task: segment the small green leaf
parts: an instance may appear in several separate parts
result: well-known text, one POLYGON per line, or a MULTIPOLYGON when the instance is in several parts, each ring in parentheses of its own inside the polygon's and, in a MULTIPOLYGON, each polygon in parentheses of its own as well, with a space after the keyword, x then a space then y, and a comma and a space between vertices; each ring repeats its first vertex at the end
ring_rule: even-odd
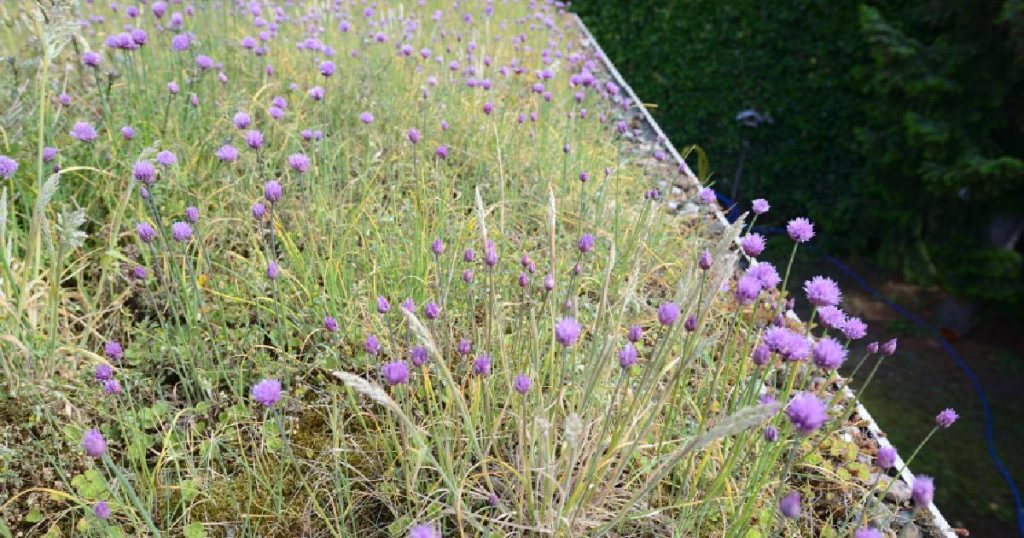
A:
POLYGON ((95 469, 89 469, 82 473, 72 478, 71 483, 79 495, 88 500, 97 500, 101 498, 107 490, 106 482, 101 473, 95 469))
POLYGON ((186 502, 190 501, 198 495, 199 491, 199 487, 194 480, 185 480, 180 485, 180 492, 182 500, 186 502))
POLYGON ((207 535, 203 526, 201 523, 195 522, 197 523, 192 523, 184 527, 183 532, 184 538, 206 538, 207 535))
POLYGON ((42 521, 43 517, 41 510, 37 506, 33 506, 30 510, 28 514, 24 518, 24 522, 32 524, 42 521))

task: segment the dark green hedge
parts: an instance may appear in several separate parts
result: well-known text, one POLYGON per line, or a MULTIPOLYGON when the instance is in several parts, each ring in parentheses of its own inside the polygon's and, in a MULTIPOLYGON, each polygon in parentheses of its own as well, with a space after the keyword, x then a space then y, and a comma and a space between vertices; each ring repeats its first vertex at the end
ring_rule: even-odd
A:
POLYGON ((834 252, 864 256, 913 278, 937 282, 965 295, 1016 304, 1023 288, 1020 251, 993 246, 988 238, 991 221, 1024 218, 1022 148, 1024 144, 1023 33, 1021 2, 986 0, 906 0, 879 2, 878 6, 837 0, 794 0, 783 2, 756 0, 580 0, 572 4, 618 66, 676 144, 698 144, 709 153, 717 189, 747 208, 750 198, 769 198, 777 225, 786 217, 809 215, 821 227, 824 247, 834 252), (755 128, 742 126, 735 118, 744 109, 755 109, 772 120, 755 128), (741 154, 743 162, 739 186, 734 181, 741 154))

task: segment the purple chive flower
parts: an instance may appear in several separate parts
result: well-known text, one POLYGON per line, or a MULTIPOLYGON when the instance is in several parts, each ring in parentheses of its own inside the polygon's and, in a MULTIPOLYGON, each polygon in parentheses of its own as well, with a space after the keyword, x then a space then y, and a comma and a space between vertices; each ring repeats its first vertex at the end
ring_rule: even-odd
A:
POLYGON ((88 51, 83 54, 82 61, 83 65, 94 68, 99 66, 101 61, 101 56, 97 53, 93 51, 88 51))
POLYGON ((792 331, 784 327, 771 327, 766 330, 764 338, 764 343, 770 350, 779 354, 786 360, 791 361, 797 361, 805 359, 811 352, 809 344, 803 335, 792 331))
MULTIPOLYGON (((315 101, 321 101, 324 97, 325 93, 324 89, 320 86, 314 86, 308 90, 307 94, 309 98, 315 101)), ((271 109, 278 108, 280 107, 271 107, 271 109)))
POLYGON ((674 302, 663 302, 658 308, 658 321, 664 326, 669 326, 673 324, 680 314, 680 308, 674 302))
POLYGON ((953 408, 946 408, 935 417, 935 421, 938 426, 944 429, 947 429, 953 425, 957 420, 959 416, 953 408))
POLYGON ((463 260, 468 263, 472 263, 475 258, 475 253, 472 248, 468 248, 464 251, 463 260))
POLYGON ((370 334, 366 338, 364 344, 364 348, 367 353, 371 355, 377 355, 380 350, 380 345, 378 340, 375 335, 370 334))
POLYGON ((763 235, 756 233, 752 233, 742 238, 740 243, 744 253, 751 257, 756 257, 762 253, 765 247, 765 241, 763 235))
POLYGON ((531 382, 529 378, 524 374, 518 374, 513 383, 513 387, 515 391, 521 395, 526 395, 531 387, 531 382))
POLYGON ((829 278, 821 276, 816 276, 805 282, 803 288, 809 302, 816 307, 829 306, 837 306, 841 300, 841 292, 836 282, 829 278))
POLYGON ((815 364, 822 369, 830 371, 839 368, 847 358, 847 350, 835 340, 829 337, 825 337, 818 340, 812 350, 813 359, 815 364))
POLYGON ((121 127, 120 132, 124 140, 132 140, 134 137, 134 129, 128 125, 121 127))
POLYGON ((324 329, 329 332, 334 333, 338 331, 339 326, 337 320, 333 317, 328 315, 324 317, 323 324, 324 329))
POLYGON ((767 345, 761 344, 754 348, 751 358, 754 363, 758 366, 765 366, 769 361, 771 352, 767 345))
POLYGON ((845 313, 837 307, 828 305, 818 309, 817 312, 822 325, 826 327, 836 329, 836 328, 841 329, 846 322, 847 318, 845 313))
POLYGON ((280 271, 278 264, 274 261, 270 261, 267 266, 266 272, 267 278, 271 280, 275 280, 279 277, 280 271))
POLYGON ((890 445, 891 446, 885 446, 879 447, 876 458, 876 463, 881 469, 886 470, 893 468, 895 465, 897 453, 896 449, 890 445))
POLYGON ((185 213, 187 221, 193 224, 197 223, 199 219, 199 209, 193 206, 189 206, 191 207, 187 207, 185 213))
POLYGON ((897 340, 898 339, 894 338, 887 341, 880 346, 881 353, 887 356, 891 356, 895 354, 897 347, 897 340))
POLYGON ((436 303, 428 301, 424 306, 424 316, 428 319, 432 320, 436 319, 439 315, 440 311, 440 307, 436 303))
POLYGON ((488 241, 485 252, 484 263, 489 267, 493 267, 497 264, 498 260, 498 256, 493 241, 488 241))
POLYGON ((261 220, 265 216, 266 210, 265 205, 261 202, 257 202, 252 205, 251 210, 252 217, 256 220, 261 220))
POLYGON ((406 133, 408 140, 413 144, 418 144, 421 139, 421 134, 419 130, 415 128, 409 128, 406 133))
POLYGON ((122 391, 122 387, 117 379, 109 379, 103 382, 103 389, 106 394, 120 394, 122 391))
POLYGON ((800 217, 792 220, 787 224, 786 229, 789 236, 792 240, 798 243, 805 243, 815 236, 813 224, 808 219, 800 217))
POLYGON ((251 124, 251 119, 248 113, 240 111, 235 114, 233 118, 233 122, 237 129, 247 129, 251 124))
POLYGON ((94 376, 96 381, 103 382, 113 378, 113 370, 111 366, 102 362, 101 364, 97 365, 94 372, 94 376))
POLYGON ((812 433, 822 426, 827 419, 826 406, 816 395, 812 393, 805 392, 796 395, 792 398, 787 406, 785 411, 793 426, 802 434, 807 435, 812 433))
POLYGON ((712 266, 713 260, 712 256, 709 250, 705 249, 700 255, 698 260, 698 264, 699 268, 706 271, 712 266))
POLYGON ((469 339, 462 338, 457 345, 456 349, 459 354, 463 355, 467 355, 471 353, 472 347, 472 343, 469 339))
POLYGON ((408 383, 409 377, 409 370, 407 364, 403 361, 396 361, 382 365, 381 374, 387 384, 391 386, 408 383))
POLYGON ((272 204, 278 202, 283 195, 282 188, 279 182, 275 180, 272 180, 265 183, 264 190, 264 198, 272 204))
POLYGON ((264 379, 252 386, 251 393, 252 399, 265 407, 273 407, 279 400, 282 393, 282 387, 280 382, 275 379, 264 379))
POLYGON ((336 67, 334 63, 330 61, 323 61, 320 65, 319 69, 322 76, 326 77, 330 77, 336 72, 336 67))
POLYGON ((80 141, 89 143, 94 141, 98 136, 96 129, 88 122, 81 121, 75 123, 70 131, 70 136, 75 139, 80 141))
POLYGON ((368 112, 361 112, 359 116, 360 121, 365 124, 371 124, 374 120, 372 113, 368 112))
POLYGON ((752 304, 759 294, 761 290, 761 283, 755 278, 749 275, 744 275, 737 280, 735 294, 735 298, 738 304, 743 305, 747 305, 752 304))
POLYGON ((857 340, 863 338, 867 333, 867 326, 860 318, 854 317, 850 317, 845 322, 841 328, 843 335, 852 340, 857 340))
POLYGON ((211 57, 201 54, 197 55, 195 63, 198 68, 205 71, 214 67, 215 63, 211 57))
POLYGON ((490 115, 493 112, 494 106, 491 102, 485 102, 483 106, 483 111, 486 115, 490 115))
POLYGON ((187 51, 190 45, 190 40, 187 34, 177 34, 172 38, 171 43, 172 50, 178 52, 182 52, 187 51))
POLYGON ((58 100, 61 105, 67 107, 71 105, 72 101, 71 96, 66 93, 62 93, 58 95, 58 100))
POLYGON ((878 353, 879 349, 879 345, 878 342, 870 342, 866 347, 867 350, 869 354, 874 354, 878 353))
POLYGON ((580 172, 579 177, 579 181, 582 183, 586 183, 589 179, 589 175, 585 172, 580 172))
POLYGON ((695 331, 697 327, 697 321, 695 315, 691 314, 684 323, 684 329, 689 332, 695 331))
POLYGON ((382 296, 378 296, 376 302, 376 307, 379 314, 384 314, 390 311, 390 304, 386 297, 382 296))
POLYGON ((407 298, 401 303, 400 307, 405 311, 411 313, 415 312, 415 305, 412 298, 407 298))
POLYGON ((94 507, 93 512, 96 518, 100 520, 108 520, 111 514, 111 510, 108 504, 104 501, 99 501, 94 507))
POLYGON ((301 153, 290 154, 288 158, 288 164, 296 173, 304 173, 308 170, 310 163, 309 157, 301 153))
POLYGON ((428 353, 426 348, 421 346, 416 346, 411 349, 411 361, 413 365, 419 367, 426 363, 428 359, 428 353))
POLYGON ((442 538, 440 533, 434 526, 427 524, 420 524, 413 527, 410 531, 409 538, 442 538))
POLYGON ((934 495, 934 482, 932 478, 927 476, 920 475, 913 478, 911 495, 916 506, 921 507, 927 506, 932 503, 934 495))
POLYGON ((489 375, 491 370, 491 358, 486 354, 480 354, 474 359, 473 370, 476 375, 483 376, 489 375))
POLYGON ((619 352, 618 355, 620 367, 627 369, 636 364, 638 357, 638 352, 632 344, 627 342, 619 352))
POLYGON ((759 198, 752 201, 752 208, 753 212, 757 215, 761 215, 769 211, 770 207, 769 203, 764 199, 759 198))
POLYGON ((763 432, 763 436, 766 442, 773 442, 777 441, 779 434, 778 429, 772 425, 768 425, 763 432))
POLYGON ((779 509, 784 517, 792 519, 799 518, 801 506, 801 497, 798 491, 794 491, 782 497, 782 498, 779 502, 779 509))
POLYGON ((132 275, 135 280, 141 281, 146 279, 148 273, 145 267, 141 266, 137 266, 132 269, 132 275))
POLYGON ((879 530, 873 528, 867 527, 863 527, 855 531, 854 538, 883 538, 883 536, 879 530))
POLYGON ((167 90, 170 95, 176 95, 180 92, 180 88, 177 82, 173 81, 169 81, 166 86, 167 90))
POLYGON ((222 145, 216 152, 216 157, 220 160, 224 162, 233 162, 237 160, 239 155, 238 150, 234 146, 230 145, 222 145))
POLYGON ((188 223, 180 221, 172 223, 172 238, 179 243, 187 241, 192 237, 192 231, 191 227, 188 223))
POLYGON ((716 195, 714 190, 710 188, 701 188, 698 194, 700 200, 707 204, 711 204, 715 202, 716 198, 716 195))
POLYGON ((274 119, 277 120, 281 119, 284 115, 284 110, 278 107, 271 106, 268 110, 268 114, 274 119))
POLYGON ((445 247, 444 243, 439 237, 432 241, 431 250, 435 256, 440 256, 444 251, 445 247))
POLYGON ((18 169, 18 162, 5 155, 0 155, 0 178, 9 179, 15 174, 18 169))
POLYGON ((774 288, 779 285, 781 279, 775 266, 768 262, 760 262, 748 268, 746 274, 756 279, 763 290, 769 290, 774 288))
POLYGON ((150 243, 155 239, 156 235, 156 231, 149 223, 145 222, 141 222, 137 224, 136 229, 139 239, 145 243, 150 243))
POLYGON ((627 333, 627 337, 630 342, 638 342, 642 338, 643 332, 642 327, 634 325, 629 328, 627 333))
POLYGON ((133 175, 134 179, 147 185, 151 185, 155 179, 156 171, 152 163, 148 161, 138 161, 133 166, 133 175))
POLYGON ((99 458, 104 455, 106 448, 106 442, 99 430, 94 428, 87 431, 83 434, 82 446, 88 456, 95 458, 99 458))
POLYGON ((548 273, 544 278, 543 282, 543 286, 546 292, 551 292, 555 287, 555 280, 553 274, 548 273))
POLYGON ((555 325, 555 332, 556 340, 562 345, 566 347, 571 347, 576 343, 582 330, 580 325, 574 318, 561 318, 555 325))
POLYGON ((469 283, 473 281, 474 274, 472 270, 471 269, 467 269, 463 272, 462 277, 463 282, 469 283))
POLYGON ((244 138, 247 146, 251 149, 258 150, 262 148, 264 140, 262 132, 258 130, 250 130, 245 132, 244 138))
POLYGON ((583 234, 578 242, 578 248, 581 253, 586 253, 592 251, 595 245, 595 239, 593 235, 589 234, 583 234))
POLYGON ((447 146, 443 145, 438 145, 435 151, 436 155, 441 159, 447 159, 449 151, 447 146))

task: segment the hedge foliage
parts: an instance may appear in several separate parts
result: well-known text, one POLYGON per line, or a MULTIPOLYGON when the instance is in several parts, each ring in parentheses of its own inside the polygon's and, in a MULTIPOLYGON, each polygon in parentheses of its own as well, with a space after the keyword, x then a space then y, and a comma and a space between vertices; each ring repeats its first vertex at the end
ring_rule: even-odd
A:
POLYGON ((631 84, 675 142, 701 145, 708 153, 715 172, 716 189, 746 208, 751 198, 768 197, 779 225, 784 217, 807 213, 820 225, 829 251, 864 256, 907 277, 941 284, 955 292, 1014 306, 1023 298, 1021 243, 1006 239, 1024 222, 1024 146, 1024 68, 1024 2, 989 0, 900 0, 873 4, 827 0, 768 2, 753 0, 581 0, 573 5, 631 84), (745 126, 735 118, 743 110, 756 110, 766 120, 756 127, 745 126))

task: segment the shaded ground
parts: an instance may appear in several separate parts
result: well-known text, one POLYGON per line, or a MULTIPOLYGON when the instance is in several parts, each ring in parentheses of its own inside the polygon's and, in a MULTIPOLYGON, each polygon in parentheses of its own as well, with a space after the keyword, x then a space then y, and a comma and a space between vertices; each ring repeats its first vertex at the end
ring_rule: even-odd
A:
MULTIPOLYGON (((966 375, 930 336, 858 286, 829 263, 810 252, 798 257, 791 282, 802 282, 809 276, 822 273, 838 281, 844 292, 843 308, 869 322, 869 335, 863 342, 899 337, 899 351, 881 364, 862 400, 902 455, 907 458, 932 427, 935 414, 947 407, 954 407, 962 417, 951 429, 937 433, 910 466, 915 473, 933 475, 937 486, 935 501, 952 526, 969 528, 973 537, 1009 537, 1017 535, 1011 495, 986 450, 982 409, 966 375)), ((993 408, 996 449, 1019 486, 1024 477, 1024 327, 1016 320, 990 315, 980 318, 962 334, 949 333, 956 350, 977 374, 993 408)), ((938 318, 948 319, 939 313, 946 297, 938 291, 909 284, 856 264, 851 267, 882 293, 938 327, 938 318)), ((873 364, 867 364, 858 374, 853 389, 859 389, 873 364)), ((848 369, 863 355, 863 345, 852 353, 848 369)), ((784 269, 788 251, 773 260, 784 269)))

